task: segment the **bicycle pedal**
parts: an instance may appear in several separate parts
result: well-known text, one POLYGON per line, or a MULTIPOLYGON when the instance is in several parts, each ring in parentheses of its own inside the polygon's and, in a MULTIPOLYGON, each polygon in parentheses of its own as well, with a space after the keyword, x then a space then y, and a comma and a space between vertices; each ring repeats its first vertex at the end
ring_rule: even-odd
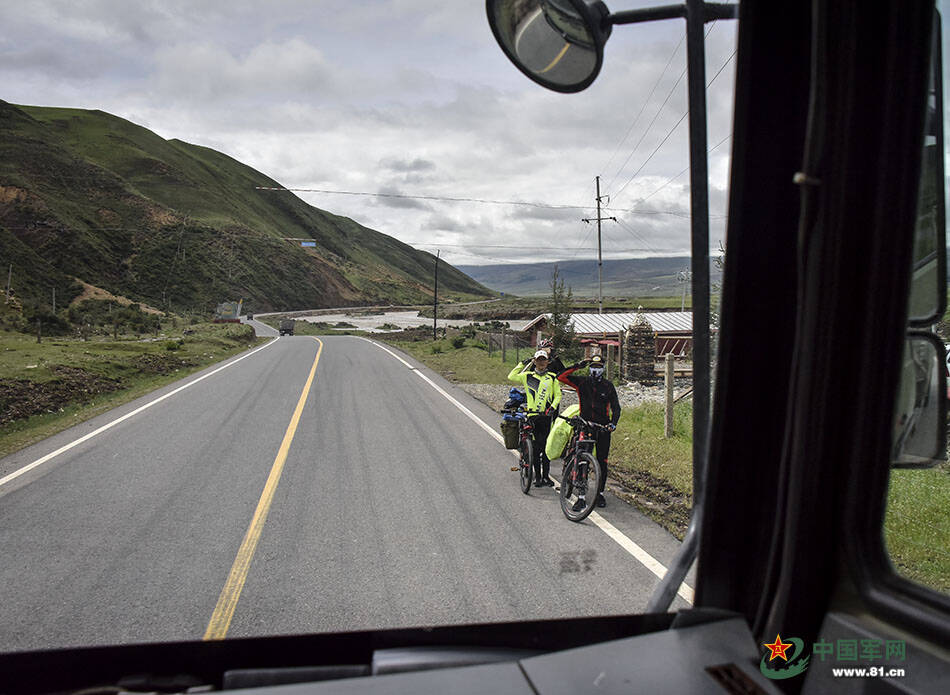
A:
POLYGON ((519 467, 515 466, 512 466, 510 470, 514 472, 515 472, 519 471, 519 467))

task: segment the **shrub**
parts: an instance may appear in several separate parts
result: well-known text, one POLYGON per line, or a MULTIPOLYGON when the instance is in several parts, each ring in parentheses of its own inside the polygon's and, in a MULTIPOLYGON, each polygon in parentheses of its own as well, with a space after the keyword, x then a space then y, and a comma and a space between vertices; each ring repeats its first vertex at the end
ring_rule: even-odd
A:
POLYGON ((466 339, 464 335, 460 335, 453 338, 451 342, 454 349, 462 349, 465 345, 466 339))

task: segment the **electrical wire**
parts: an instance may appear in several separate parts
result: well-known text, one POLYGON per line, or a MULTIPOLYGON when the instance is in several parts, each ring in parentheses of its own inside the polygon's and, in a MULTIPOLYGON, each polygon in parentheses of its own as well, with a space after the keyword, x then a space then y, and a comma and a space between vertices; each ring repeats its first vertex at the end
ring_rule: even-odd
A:
MULTIPOLYGON (((652 128, 660 114, 672 96, 681 80, 687 73, 688 67, 685 67, 673 85, 663 102, 658 109, 653 118, 636 144, 621 166, 613 176, 605 188, 609 189, 628 163, 652 128)), ((714 20, 704 36, 704 45, 716 23, 714 20)))
POLYGON ((276 191, 303 192, 372 197, 402 199, 429 200, 443 202, 462 202, 505 205, 518 205, 544 209, 571 209, 588 210, 595 209, 595 206, 569 205, 534 203, 525 201, 507 201, 488 199, 424 195, 418 195, 347 191, 322 189, 271 187, 264 187, 256 186, 255 190, 276 191))
MULTIPOLYGON (((378 193, 315 189, 272 187, 254 187, 259 190, 299 192, 311 192, 357 196, 428 200, 450 202, 461 202, 504 205, 520 205, 543 209, 588 210, 596 210, 596 206, 562 205, 535 203, 523 201, 506 201, 486 199, 440 196, 378 193)), ((677 211, 619 209, 617 210, 637 214, 665 215, 684 216, 677 211)))
MULTIPOLYGON (((662 185, 647 196, 639 200, 638 204, 644 202, 659 192, 675 180, 691 169, 689 165, 680 172, 668 180, 662 185)), ((710 154, 725 142, 732 137, 732 134, 730 133, 707 151, 707 155, 710 154)))
MULTIPOLYGON (((652 159, 663 145, 670 138, 677 128, 689 114, 688 109, 673 126, 653 151, 630 178, 612 197, 615 201, 626 188, 640 173, 652 159)), ((731 55, 727 58, 706 86, 708 88, 722 72, 727 65, 732 61, 736 54, 735 49, 731 55)))
POLYGON ((673 50, 664 68, 647 97, 643 102, 640 109, 635 118, 618 144, 605 165, 601 169, 602 173, 606 170, 638 122, 646 107, 669 68, 676 54, 685 41, 685 32, 676 47, 673 50))

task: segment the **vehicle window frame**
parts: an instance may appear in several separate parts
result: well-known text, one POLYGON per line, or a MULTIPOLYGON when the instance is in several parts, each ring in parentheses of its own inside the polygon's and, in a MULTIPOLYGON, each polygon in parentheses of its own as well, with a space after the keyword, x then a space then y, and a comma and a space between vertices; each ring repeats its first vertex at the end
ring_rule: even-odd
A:
MULTIPOLYGON (((863 471, 869 489, 867 495, 852 494, 848 496, 843 530, 854 542, 846 544, 845 562, 853 585, 849 587, 846 579, 838 585, 848 594, 855 594, 879 617, 891 620, 899 626, 943 644, 950 643, 950 597, 899 574, 891 561, 884 536, 884 528, 892 468, 889 458, 881 447, 872 445, 866 449, 876 454, 867 458, 872 463, 863 471)), ((933 14, 933 32, 935 37, 928 55, 940 44, 940 16, 935 8, 933 14)), ((926 106, 921 109, 919 155, 923 154, 926 114, 926 106)), ((905 301, 909 300, 911 267, 905 271, 908 279, 905 301)), ((943 180, 943 157, 938 157, 939 176, 943 180)), ((938 109, 942 107, 942 90, 937 90, 938 109)), ((913 322, 905 320, 905 334, 913 322)), ((945 262, 940 262, 941 270, 945 278, 945 262)), ((941 311, 945 306, 945 296, 940 302, 941 311)), ((938 80, 943 67, 938 64, 938 80)), ((942 115, 938 129, 942 134, 942 115)), ((852 474, 861 472, 852 466, 852 474)), ((895 370, 899 370, 899 362, 895 362, 895 370)), ((892 402, 896 402, 896 390, 892 402)))

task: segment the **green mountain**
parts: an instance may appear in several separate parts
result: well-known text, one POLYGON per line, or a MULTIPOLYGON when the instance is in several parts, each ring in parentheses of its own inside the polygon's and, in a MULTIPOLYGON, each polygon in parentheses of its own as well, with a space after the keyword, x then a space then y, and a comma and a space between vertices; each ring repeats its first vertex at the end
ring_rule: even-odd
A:
MULTIPOLYGON (((497 291, 524 296, 545 296, 551 293, 550 283, 555 264, 566 286, 571 286, 574 297, 596 297, 598 292, 598 268, 596 260, 570 261, 551 263, 510 264, 498 265, 459 265, 459 269, 487 287, 497 291)), ((603 292, 605 296, 620 297, 679 296, 683 290, 683 271, 690 269, 691 259, 687 257, 653 257, 634 259, 603 260, 602 273, 603 292)), ((720 284, 722 273, 713 260, 710 265, 711 281, 714 286, 720 284)))
MULTIPOLYGON (((162 309, 207 311, 220 301, 243 297, 252 311, 281 310, 383 303, 404 304, 431 302, 435 257, 348 219, 310 206, 291 193, 254 190, 256 186, 281 187, 274 180, 220 152, 176 140, 166 140, 147 129, 101 111, 21 106, 0 102, 0 266, 5 287, 10 265, 15 294, 25 301, 49 301, 54 287, 61 307, 82 291, 75 279, 162 309), (299 239, 314 240, 315 248, 302 248, 299 239)), ((483 298, 492 293, 443 261, 439 270, 440 296, 483 298)))

